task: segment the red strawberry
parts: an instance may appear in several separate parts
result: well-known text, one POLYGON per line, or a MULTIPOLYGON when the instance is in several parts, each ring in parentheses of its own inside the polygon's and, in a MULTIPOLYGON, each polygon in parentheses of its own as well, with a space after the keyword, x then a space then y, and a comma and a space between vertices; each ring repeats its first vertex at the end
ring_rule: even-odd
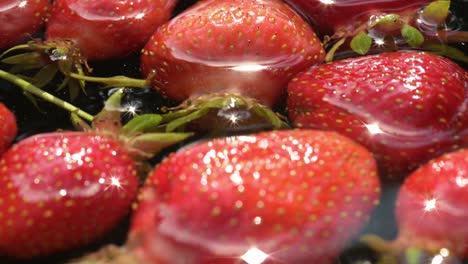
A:
POLYGON ((411 170, 446 151, 459 147, 468 127, 468 73, 449 59, 420 52, 395 52, 343 60, 314 67, 294 78, 288 88, 288 106, 290 119, 298 127, 315 128, 335 130, 356 140, 372 151, 380 162, 381 168, 391 177, 411 170))
POLYGON ((409 243, 413 246, 431 251, 437 251, 445 247, 453 254, 461 258, 468 258, 468 229, 464 227, 468 220, 468 149, 463 149, 455 152, 448 153, 430 162, 410 175, 401 187, 396 204, 396 213, 397 221, 400 232, 397 243, 405 244, 409 243))
POLYGON ((0 162, 0 184, 2 191, 0 195, 0 254, 20 258, 27 258, 45 255, 85 245, 99 237, 116 225, 128 211, 130 205, 136 194, 138 183, 136 165, 119 143, 105 136, 75 132, 41 134, 21 141, 4 154, 0 162))
MULTIPOLYGON (((397 198, 395 210, 399 233, 395 240, 390 242, 383 242, 372 236, 364 237, 371 246, 377 241, 381 244, 380 250, 387 249, 392 253, 397 255, 408 248, 417 249, 421 251, 439 255, 437 259, 454 258, 464 259, 468 258, 468 229, 466 225, 468 218, 468 149, 463 149, 447 153, 429 162, 411 174, 402 185, 397 198)), ((418 262, 404 262, 408 263, 420 263, 418 262)))
POLYGON ((161 163, 149 177, 142 190, 138 207, 132 218, 132 224, 127 247, 131 253, 115 259, 109 263, 205 264, 210 263, 244 263, 329 263, 364 224, 371 210, 379 200, 380 187, 374 159, 366 149, 347 138, 336 133, 310 130, 283 130, 214 140, 189 146, 171 155, 161 163), (268 259, 264 262, 260 259, 262 255, 268 259))
POLYGON ((3 0, 0 4, 0 49, 6 49, 25 40, 32 35, 40 30, 44 23, 44 19, 51 4, 49 0, 3 0))
POLYGON ((285 0, 288 2, 303 14, 320 33, 326 35, 332 35, 336 32, 341 31, 344 29, 349 30, 356 26, 367 22, 373 16, 389 13, 397 13, 410 12, 415 13, 416 10, 433 1, 431 0, 418 0, 414 1, 398 0, 376 1, 360 1, 338 0, 285 0))
MULTIPOLYGON (((135 198, 138 184, 137 172, 141 167, 142 160, 149 157, 165 146, 183 139, 188 135, 143 133, 145 129, 150 129, 153 123, 157 123, 160 117, 149 115, 134 118, 123 127, 120 123, 120 99, 123 94, 118 91, 109 98, 103 111, 93 119, 94 130, 86 126, 87 132, 60 132, 35 135, 19 142, 11 147, 0 159, 0 236, 0 255, 23 259, 48 255, 61 251, 72 249, 88 244, 113 228, 129 211, 131 203, 135 198)), ((80 125, 84 123, 75 116, 73 120, 80 125)))
POLYGON ((46 27, 46 36, 47 40, 52 41, 56 39, 70 39, 76 44, 83 55, 89 60, 101 60, 113 58, 118 58, 126 56, 142 47, 151 35, 160 25, 168 20, 177 0, 165 0, 159 1, 141 0, 137 1, 131 0, 116 1, 106 0, 56 0, 53 5, 46 27))
POLYGON ((203 95, 214 93, 233 92, 257 99, 263 104, 270 106, 278 102, 288 81, 292 75, 312 65, 322 61, 324 57, 324 51, 318 38, 305 21, 286 4, 278 0, 210 0, 199 2, 159 28, 144 48, 141 60, 142 69, 145 75, 152 77, 152 85, 165 96, 177 101, 181 101, 203 95))
POLYGON ((4 153, 15 138, 18 131, 17 125, 16 123, 16 119, 14 115, 4 104, 0 102, 0 156, 4 153))

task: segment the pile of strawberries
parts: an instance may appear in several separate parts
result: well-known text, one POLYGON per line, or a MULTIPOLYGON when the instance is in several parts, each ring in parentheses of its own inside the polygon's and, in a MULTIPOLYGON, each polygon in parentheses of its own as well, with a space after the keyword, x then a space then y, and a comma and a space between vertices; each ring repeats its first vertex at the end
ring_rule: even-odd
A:
POLYGON ((468 57, 462 49, 468 40, 468 33, 453 28, 455 18, 452 1, 382 1, 308 0, 203 0, 197 1, 151 0, 6 0, 0 4, 0 122, 0 263, 186 264, 337 263, 461 263, 468 258, 468 128, 468 57), (396 229, 395 238, 366 233, 362 230, 396 229), (383 217, 379 214, 395 216, 377 229, 371 227, 383 217), (119 239, 102 239, 123 228, 125 234, 119 239), (30 130, 38 115, 44 129, 30 130), (362 247, 368 255, 345 253, 362 247), (396 185, 396 197, 385 196, 396 185))

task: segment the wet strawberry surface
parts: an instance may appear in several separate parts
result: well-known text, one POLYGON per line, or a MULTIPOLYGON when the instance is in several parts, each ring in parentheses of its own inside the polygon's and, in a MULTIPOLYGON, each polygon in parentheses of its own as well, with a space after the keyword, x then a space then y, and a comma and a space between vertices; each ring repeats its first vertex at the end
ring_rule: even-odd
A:
MULTIPOLYGON (((35 134, 54 131, 58 129, 73 130, 69 117, 69 113, 41 100, 37 100, 35 105, 16 87, 4 81, 0 81, 0 100, 15 113, 19 130, 16 142, 35 134)), ((370 221, 361 233, 373 233, 389 240, 397 236, 398 230, 395 223, 393 209, 397 194, 401 183, 384 183, 380 203, 378 207, 371 216, 370 221)), ((95 250, 106 244, 114 243, 121 245, 125 243, 129 226, 129 217, 121 221, 120 225, 101 239, 82 249, 45 258, 41 258, 30 261, 15 261, 0 257, 0 263, 28 264, 37 263, 63 263, 71 259, 95 250)), ((151 89, 138 89, 132 90, 128 89, 123 103, 135 108, 138 114, 151 113, 159 113, 164 106, 176 106, 175 102, 169 101, 151 89)), ((139 62, 139 54, 135 53, 123 59, 92 63, 93 75, 100 76, 124 75, 137 78, 141 76, 139 62)), ((87 87, 86 92, 78 96, 73 103, 89 113, 95 114, 99 112, 110 93, 108 89, 97 89, 98 85, 91 84, 87 87)), ((376 253, 366 246, 357 241, 353 241, 347 248, 342 251, 337 263, 376 263, 377 259, 376 253)), ((454 28, 468 30, 466 11, 468 7, 467 1, 452 1, 452 10, 457 18, 450 21, 454 28)), ((173 13, 174 16, 197 1, 182 1, 173 13)), ((177 147, 166 150, 151 161, 155 165, 177 147)), ((65 89, 54 93, 65 100, 69 100, 69 92, 65 89)), ((287 114, 284 104, 279 103, 274 109, 281 113, 287 114)), ((468 47, 464 44, 455 46, 468 55, 468 47)), ((460 62, 458 64, 468 70, 467 64, 460 62)), ((130 113, 123 118, 129 118, 130 113)), ((420 263, 432 263, 420 261, 420 263)))

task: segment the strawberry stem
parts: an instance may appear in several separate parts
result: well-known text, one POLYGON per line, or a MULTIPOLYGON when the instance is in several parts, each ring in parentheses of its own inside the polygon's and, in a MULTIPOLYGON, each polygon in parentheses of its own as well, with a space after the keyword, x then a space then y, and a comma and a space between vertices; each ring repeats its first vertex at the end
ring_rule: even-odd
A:
POLYGON ((94 118, 94 116, 65 101, 62 100, 51 94, 24 80, 15 75, 2 70, 0 70, 0 78, 8 81, 16 85, 25 91, 60 107, 70 112, 74 113, 84 119, 91 122, 94 118))
POLYGON ((76 79, 89 82, 106 84, 106 85, 110 86, 119 87, 127 87, 146 88, 151 86, 149 80, 132 78, 124 76, 102 77, 95 77, 83 75, 75 73, 69 73, 69 76, 75 79, 76 79))
POLYGON ((360 241, 375 251, 381 253, 396 255, 398 255, 398 254, 400 250, 395 245, 390 242, 385 240, 378 236, 373 234, 367 234, 360 237, 360 241))

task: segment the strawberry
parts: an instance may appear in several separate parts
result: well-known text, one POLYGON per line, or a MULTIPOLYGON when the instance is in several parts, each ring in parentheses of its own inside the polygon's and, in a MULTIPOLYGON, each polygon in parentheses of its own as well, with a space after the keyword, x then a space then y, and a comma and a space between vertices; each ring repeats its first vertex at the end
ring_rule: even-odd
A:
POLYGON ((289 81, 293 75, 323 60, 325 54, 321 43, 307 23, 285 3, 279 0, 207 0, 196 3, 163 25, 156 31, 142 50, 141 63, 142 72, 146 76, 144 80, 118 76, 108 78, 85 76, 71 73, 70 77, 90 82, 98 82, 113 86, 136 87, 152 87, 169 99, 176 102, 184 101, 178 107, 170 109, 171 113, 162 120, 169 131, 197 128, 202 128, 202 132, 223 130, 235 127, 255 127, 254 132, 266 128, 278 128, 287 126, 283 119, 274 114, 270 108, 279 102, 289 81), (263 123, 259 129, 251 124, 255 122, 263 123))
POLYGON ((164 95, 176 101, 181 101, 203 95, 214 93, 234 92, 256 99, 264 105, 271 106, 279 101, 286 85, 291 76, 309 66, 322 61, 324 57, 324 51, 319 40, 313 31, 302 18, 287 5, 279 0, 210 0, 199 2, 172 19, 157 30, 143 50, 141 60, 141 67, 144 74, 152 78, 152 86, 164 95))
POLYGON ((466 61, 467 57, 454 47, 448 47, 448 43, 464 43, 468 41, 468 33, 460 30, 461 26, 457 26, 451 21, 458 20, 451 14, 451 1, 425 0, 406 1, 402 0, 367 1, 329 0, 285 0, 307 18, 310 23, 324 38, 324 43, 328 51, 326 60, 331 61, 337 51, 342 56, 349 56, 349 49, 361 55, 369 53, 380 53, 384 51, 393 51, 400 48, 405 49, 412 47, 441 53, 445 56, 462 61, 466 61))
POLYGON ((138 1, 128 0, 119 1, 103 0, 90 0, 86 1, 78 0, 56 0, 53 5, 48 20, 46 27, 46 38, 50 41, 68 39, 72 40, 78 47, 83 56, 89 60, 100 60, 124 57, 141 48, 146 42, 151 35, 160 25, 168 20, 176 4, 176 0, 168 0, 158 1, 142 0, 138 1))
POLYGON ((44 19, 51 4, 49 0, 27 0, 23 1, 15 0, 3 0, 0 6, 0 50, 8 48, 23 41, 39 31, 42 27, 44 23, 44 19))
POLYGON ((15 138, 18 131, 15 115, 2 103, 0 101, 0 125, 1 123, 0 130, 0 156, 4 153, 15 138))
POLYGON ((468 187, 467 183, 468 177, 468 149, 462 149, 444 155, 430 162, 411 174, 401 187, 396 204, 395 212, 400 233, 398 238, 401 243, 410 243, 414 246, 432 251, 447 248, 453 254, 461 258, 468 258, 468 229, 463 228, 468 219, 467 213, 468 209, 468 187))
POLYGON ((372 17, 378 15, 392 13, 413 12, 432 1, 433 0, 424 0, 408 1, 404 0, 370 1, 329 0, 285 0, 289 3, 308 19, 308 20, 322 35, 332 35, 336 32, 341 31, 346 28, 348 30, 353 27, 368 21, 372 17))
POLYGON ((288 108, 290 120, 298 127, 326 129, 337 131, 361 143, 374 153, 386 175, 390 178, 397 178, 446 151, 459 147, 468 127, 468 72, 448 59, 422 52, 400 51, 347 59, 317 66, 296 76, 288 87, 288 108))
POLYGON ((20 258, 28 258, 45 255, 85 245, 99 237, 116 225, 128 212, 130 205, 136 194, 137 188, 136 165, 118 142, 99 135, 74 132, 40 134, 21 141, 6 152, 0 161, 0 185, 3 190, 0 195, 0 212, 2 216, 0 220, 0 254, 20 258))
POLYGON ((375 161, 369 151, 349 139, 334 132, 307 130, 285 130, 273 132, 265 132, 244 136, 222 138, 189 146, 171 155, 159 164, 147 180, 139 196, 139 202, 133 216, 127 249, 129 253, 114 258, 110 263, 147 263, 170 264, 241 263, 242 259, 247 263, 330 263, 364 224, 370 212, 379 201, 380 187, 375 161), (263 262, 262 256, 268 259, 263 262))
MULTIPOLYGON (((425 252, 436 255, 440 259, 451 258, 468 259, 468 230, 465 225, 468 220, 468 166, 468 149, 461 149, 453 152, 446 153, 436 158, 419 168, 408 177, 400 188, 396 202, 395 212, 399 233, 396 239, 392 241, 383 241, 372 235, 366 236, 362 239, 372 246, 379 243, 381 251, 397 255, 410 248, 414 251, 416 249, 420 252, 425 252)), ((420 263, 407 261, 406 263, 420 263)))
POLYGON ((0 159, 0 235, 0 254, 14 258, 25 259, 47 255, 80 247, 94 241, 116 226, 129 211, 131 203, 136 197, 138 184, 137 171, 143 168, 143 161, 165 146, 183 139, 187 135, 161 135, 153 133, 143 133, 145 129, 149 129, 151 122, 157 122, 158 116, 136 117, 124 126, 120 125, 120 100, 123 94, 119 91, 109 98, 103 111, 93 119, 93 129, 85 125, 83 121, 74 116, 75 123, 87 129, 83 132, 55 132, 35 135, 20 141, 11 147, 0 159))

